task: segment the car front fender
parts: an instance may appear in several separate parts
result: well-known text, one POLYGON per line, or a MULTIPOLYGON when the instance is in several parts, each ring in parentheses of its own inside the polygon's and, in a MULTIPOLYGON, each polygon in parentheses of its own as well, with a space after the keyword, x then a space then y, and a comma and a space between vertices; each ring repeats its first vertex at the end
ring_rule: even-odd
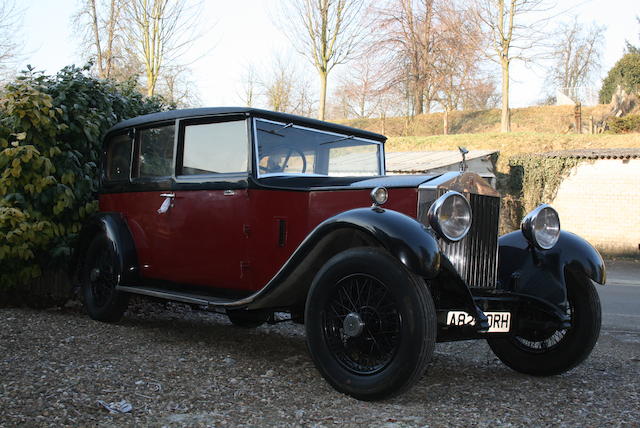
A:
POLYGON ((511 291, 541 298, 561 308, 566 308, 566 278, 569 273, 582 274, 601 285, 606 283, 606 271, 603 259, 596 249, 581 237, 569 232, 561 231, 558 241, 554 247, 548 250, 540 250, 532 246, 519 230, 499 237, 499 252, 498 275, 500 283, 500 288, 511 291))
POLYGON ((325 235, 335 229, 347 227, 355 228, 366 232, 380 242, 385 249, 407 267, 412 272, 426 278, 434 278, 438 273, 440 262, 440 252, 436 239, 421 223, 410 217, 396 211, 377 208, 360 208, 341 213, 321 223, 311 234, 325 235))

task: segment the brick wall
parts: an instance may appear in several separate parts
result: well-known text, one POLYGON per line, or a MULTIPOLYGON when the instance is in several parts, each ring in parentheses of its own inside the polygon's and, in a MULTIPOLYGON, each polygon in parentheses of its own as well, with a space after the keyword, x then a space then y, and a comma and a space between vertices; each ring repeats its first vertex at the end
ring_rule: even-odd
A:
POLYGON ((640 159, 617 160, 611 159, 603 159, 590 162, 585 161, 577 166, 561 185, 552 206, 558 210, 562 228, 575 233, 585 238, 600 250, 609 253, 639 254, 640 234, 640 159))

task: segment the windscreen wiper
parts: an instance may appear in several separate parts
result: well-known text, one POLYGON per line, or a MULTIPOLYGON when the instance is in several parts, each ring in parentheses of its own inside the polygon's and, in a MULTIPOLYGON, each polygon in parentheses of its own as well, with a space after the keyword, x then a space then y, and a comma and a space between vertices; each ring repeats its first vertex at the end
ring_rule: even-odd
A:
POLYGON ((282 137, 284 137, 284 135, 277 132, 277 131, 288 128, 293 126, 293 123, 289 123, 273 130, 269 130, 260 128, 256 128, 260 131, 262 131, 270 134, 275 135, 282 137))
POLYGON ((324 142, 323 142, 318 145, 323 145, 330 144, 338 142, 347 140, 354 139, 355 137, 354 135, 351 135, 337 139, 324 142))

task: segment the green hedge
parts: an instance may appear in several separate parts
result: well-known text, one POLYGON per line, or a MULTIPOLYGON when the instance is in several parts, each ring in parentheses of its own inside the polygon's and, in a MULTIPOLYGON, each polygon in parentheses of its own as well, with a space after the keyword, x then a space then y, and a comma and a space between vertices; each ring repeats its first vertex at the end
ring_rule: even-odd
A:
POLYGON ((87 70, 73 67, 65 68, 52 77, 29 69, 4 87, 0 95, 0 289, 7 289, 30 282, 45 272, 55 272, 66 269, 76 237, 83 223, 98 208, 94 193, 97 189, 101 138, 107 129, 119 121, 131 117, 161 110, 167 108, 161 100, 144 98, 136 89, 135 82, 121 83, 97 79, 88 75, 87 70))
POLYGON ((563 180, 581 160, 568 157, 549 157, 531 154, 514 157, 508 160, 510 171, 506 191, 515 198, 519 199, 524 214, 532 210, 541 203, 550 203, 554 199, 563 180))
POLYGON ((621 133, 640 132, 640 115, 629 115, 621 117, 614 117, 607 119, 607 125, 609 126, 609 130, 614 133, 621 133))
POLYGON ((637 94, 640 93, 640 53, 634 52, 629 52, 624 55, 610 70, 604 80, 599 95, 600 104, 609 104, 618 86, 625 90, 629 94, 633 93, 637 94))

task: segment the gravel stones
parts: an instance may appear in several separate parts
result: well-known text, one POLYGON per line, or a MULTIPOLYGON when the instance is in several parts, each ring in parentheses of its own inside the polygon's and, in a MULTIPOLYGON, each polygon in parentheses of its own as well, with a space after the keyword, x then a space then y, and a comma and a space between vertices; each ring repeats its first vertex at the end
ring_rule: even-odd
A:
POLYGON ((136 302, 120 324, 106 324, 92 321, 77 307, 56 310, 0 309, 0 426, 238 426, 292 425, 303 426, 366 425, 396 427, 415 426, 640 426, 640 338, 636 334, 603 331, 592 356, 581 366, 559 377, 537 378, 519 374, 505 367, 495 358, 484 341, 470 341, 438 345, 428 373, 414 388, 399 397, 380 402, 361 402, 336 392, 324 381, 311 362, 306 348, 303 326, 290 323, 262 326, 252 330, 232 326, 225 316, 192 310, 186 305, 136 302), (132 405, 131 413, 111 414, 95 403, 99 400, 109 403, 124 400, 132 405))

